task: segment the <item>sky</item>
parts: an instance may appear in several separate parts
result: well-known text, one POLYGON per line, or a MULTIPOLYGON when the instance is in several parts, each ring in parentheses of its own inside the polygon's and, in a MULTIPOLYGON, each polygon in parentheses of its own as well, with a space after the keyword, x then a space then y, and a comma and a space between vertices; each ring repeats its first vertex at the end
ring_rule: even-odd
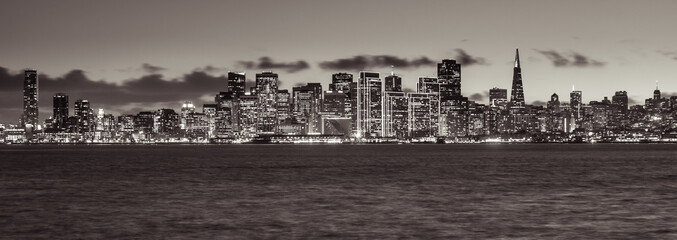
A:
POLYGON ((70 96, 71 112, 75 99, 89 99, 93 108, 103 108, 107 113, 122 114, 168 107, 178 109, 184 100, 199 104, 212 102, 215 94, 226 89, 225 72, 243 70, 251 81, 259 71, 279 72, 281 90, 310 82, 319 82, 327 89, 332 73, 347 72, 357 75, 360 70, 380 71, 384 77, 392 71, 403 77, 403 88, 414 90, 418 76, 436 76, 436 63, 444 59, 455 59, 462 64, 462 93, 480 103, 488 103, 488 89, 495 87, 510 89, 515 49, 520 51, 526 103, 543 104, 555 92, 566 102, 573 86, 582 91, 584 102, 610 97, 618 90, 627 90, 632 102, 639 104, 651 96, 657 82, 665 96, 677 95, 677 35, 675 30, 677 1, 625 1, 621 0, 555 1, 449 1, 402 1, 398 0, 326 1, 319 0, 251 1, 170 0, 60 1, 3 0, 0 15, 3 31, 0 40, 0 123, 17 123, 22 110, 22 68, 36 68, 40 75, 40 120, 50 117, 54 92, 64 92, 70 96))

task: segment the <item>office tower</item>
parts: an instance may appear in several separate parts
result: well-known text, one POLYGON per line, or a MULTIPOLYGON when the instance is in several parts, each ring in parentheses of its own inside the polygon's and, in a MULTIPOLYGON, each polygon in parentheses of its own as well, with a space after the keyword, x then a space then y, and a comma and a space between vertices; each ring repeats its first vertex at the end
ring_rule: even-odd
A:
POLYGON ((417 93, 427 93, 428 102, 425 104, 428 104, 430 109, 429 118, 430 128, 434 131, 437 136, 443 135, 440 125, 445 125, 446 118, 442 118, 441 112, 441 108, 440 97, 441 86, 437 78, 433 77, 419 77, 419 81, 417 85, 417 93))
POLYGON ((356 124, 357 128, 356 137, 359 138, 377 137, 382 136, 382 81, 378 72, 371 72, 363 71, 359 73, 359 77, 357 85, 357 119, 356 124))
POLYGON ((440 97, 442 101, 446 101, 452 97, 461 97, 461 64, 459 64, 454 60, 449 59, 445 59, 440 63, 438 63, 437 68, 437 77, 440 84, 440 97))
POLYGON ((39 123, 38 120, 38 116, 39 112, 38 107, 38 77, 37 70, 33 69, 24 69, 23 102, 23 114, 21 118, 21 126, 29 130, 36 129, 39 123))
POLYGON ((234 97, 239 97, 245 94, 245 86, 246 80, 245 73, 228 72, 228 92, 234 97))
POLYGON ((290 123, 292 118, 291 110, 292 106, 291 99, 291 95, 287 89, 283 89, 285 90, 279 90, 276 96, 277 102, 277 112, 278 124, 283 124, 290 123))
POLYGON ((519 58, 519 52, 517 48, 516 52, 513 73, 513 77, 511 95, 510 103, 512 108, 520 109, 525 107, 525 102, 523 86, 520 61, 519 58))
POLYGON ((570 107, 574 114, 575 119, 577 120, 581 118, 582 112, 582 92, 577 90, 574 89, 576 88, 572 88, 572 92, 570 94, 570 107))
POLYGON ((402 78, 399 76, 394 75, 394 72, 390 75, 385 77, 384 80, 384 91, 397 92, 401 92, 402 90, 402 78))
POLYGON ((613 104, 618 108, 619 112, 623 114, 627 113, 628 109, 628 96, 626 91, 616 91, 614 96, 612 98, 612 104, 613 104))
POLYGON ((438 93, 407 93, 408 105, 408 112, 407 116, 408 120, 408 134, 410 138, 415 139, 435 137, 437 133, 431 120, 436 118, 434 116, 434 108, 431 103, 438 98, 438 93))
POLYGON ((148 135, 153 132, 154 123, 154 119, 155 113, 151 111, 142 111, 144 112, 139 112, 134 118, 134 130, 139 133, 143 135, 148 135))
POLYGON ((194 104, 190 101, 185 101, 182 105, 180 117, 180 129, 185 130, 189 128, 192 124, 191 119, 192 121, 191 115, 195 112, 195 108, 194 104))
POLYGON ((489 90, 489 102, 490 106, 496 107, 504 105, 507 101, 507 89, 503 89, 495 87, 489 90))
POLYGON ((332 74, 332 82, 329 86, 329 91, 336 92, 350 93, 350 85, 353 81, 353 75, 348 73, 334 73, 336 74, 332 74))
POLYGON ((419 77, 418 79, 417 88, 417 92, 422 93, 438 93, 439 96, 440 90, 440 83, 439 83, 437 78, 435 77, 419 77))
POLYGON ((93 112, 91 108, 88 100, 84 99, 78 99, 74 104, 74 116, 76 116, 78 121, 77 127, 79 132, 87 132, 92 131, 93 127, 93 112))
POLYGON ((324 94, 322 111, 333 115, 342 117, 346 117, 346 109, 348 100, 345 93, 329 91, 325 91, 324 94))
POLYGON ((245 95, 238 99, 239 103, 238 114, 238 124, 241 137, 248 138, 252 137, 256 134, 257 130, 257 123, 258 125, 257 116, 260 114, 257 112, 261 110, 258 105, 259 100, 258 96, 252 95, 245 95))
POLYGON ((550 102, 549 100, 547 103, 547 109, 552 113, 558 113, 560 110, 560 103, 558 95, 555 93, 554 92, 551 96, 550 102))
POLYGON ((153 133, 160 134, 170 136, 177 133, 177 131, 179 128, 179 115, 172 109, 160 109, 155 112, 153 123, 153 133))
POLYGON ((216 138, 217 136, 217 122, 219 106, 220 104, 216 103, 218 104, 203 104, 202 108, 202 112, 207 121, 206 126, 207 124, 206 130, 208 138, 216 138))
POLYGON ((118 117, 117 123, 118 129, 117 127, 118 131, 122 134, 124 138, 129 138, 128 134, 132 133, 134 131, 135 123, 135 115, 128 114, 124 114, 119 116, 118 117))
POLYGON ((383 136, 400 139, 405 139, 408 134, 408 100, 407 96, 404 92, 384 91, 383 110, 383 136))
POLYGON ((256 93, 258 97, 258 105, 259 109, 258 112, 256 132, 260 134, 273 134, 277 132, 277 108, 276 100, 278 89, 278 74, 271 72, 264 72, 256 75, 256 93))
POLYGON ((57 93, 53 98, 53 128, 56 129, 63 130, 67 128, 67 122, 69 115, 69 102, 68 95, 61 93, 57 93))
POLYGON ((320 114, 322 103, 322 88, 320 83, 307 83, 306 86, 293 87, 292 91, 293 105, 292 110, 294 118, 297 123, 302 123, 306 125, 307 132, 312 133, 321 133, 320 118, 320 114))

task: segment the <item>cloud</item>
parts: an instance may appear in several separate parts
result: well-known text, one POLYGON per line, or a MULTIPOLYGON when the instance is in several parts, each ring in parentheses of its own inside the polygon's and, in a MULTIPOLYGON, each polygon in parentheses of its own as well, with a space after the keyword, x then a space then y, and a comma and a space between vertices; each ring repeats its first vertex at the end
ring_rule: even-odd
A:
POLYGON ((487 100, 488 100, 489 94, 489 92, 487 91, 485 91, 481 93, 476 93, 469 96, 469 99, 473 101, 480 102, 487 100))
MULTIPOLYGON (((89 99, 93 108, 103 108, 107 111, 111 110, 120 113, 134 113, 128 111, 131 103, 138 107, 147 106, 146 110, 155 110, 155 106, 161 103, 167 107, 176 107, 166 103, 175 103, 178 107, 180 102, 187 100, 193 101, 198 105, 203 103, 203 96, 207 94, 216 94, 220 91, 227 91, 227 76, 213 76, 203 71, 193 71, 178 78, 169 79, 159 74, 148 74, 138 78, 127 80, 120 84, 93 80, 86 76, 85 72, 81 70, 72 70, 65 75, 58 77, 52 77, 43 73, 39 73, 39 109, 51 111, 52 105, 52 98, 55 93, 65 93, 69 96, 70 106, 78 99, 89 99)), ((22 104, 23 72, 14 73, 0 66, 0 122, 16 122, 21 111, 22 104)), ((41 114, 39 118, 44 119, 52 114, 41 114)))
POLYGON ((461 49, 455 49, 456 54, 455 59, 457 62, 464 66, 481 65, 488 65, 487 60, 481 57, 475 57, 468 54, 465 50, 461 49))
POLYGON ((666 51, 662 50, 658 50, 657 52, 665 56, 672 58, 673 60, 677 60, 677 52, 666 51))
POLYGON ((568 53, 560 53, 556 51, 550 50, 535 50, 538 52, 547 57, 552 62, 555 67, 600 67, 605 65, 607 63, 592 59, 581 54, 576 52, 571 51, 568 53))
POLYGON ((214 73, 222 73, 227 72, 227 69, 224 67, 217 67, 210 65, 206 65, 208 66, 197 68, 196 67, 193 71, 199 72, 214 73))
POLYGON ((415 68, 428 65, 433 66, 435 62, 426 57, 422 57, 411 60, 390 55, 357 55, 352 57, 320 62, 319 67, 325 70, 342 71, 360 71, 373 68, 393 67, 398 68, 415 68))
POLYGON ((545 106, 546 104, 546 102, 538 100, 534 101, 530 104, 532 105, 539 106, 545 106))
POLYGON ((147 63, 143 63, 141 67, 141 70, 147 73, 149 73, 153 74, 161 72, 167 69, 162 67, 152 65, 147 63))
POLYGON ((293 73, 310 68, 309 64, 305 61, 300 60, 295 62, 284 63, 280 62, 275 62, 269 57, 262 57, 255 61, 240 61, 236 64, 240 67, 251 70, 280 70, 285 71, 289 73, 293 73))

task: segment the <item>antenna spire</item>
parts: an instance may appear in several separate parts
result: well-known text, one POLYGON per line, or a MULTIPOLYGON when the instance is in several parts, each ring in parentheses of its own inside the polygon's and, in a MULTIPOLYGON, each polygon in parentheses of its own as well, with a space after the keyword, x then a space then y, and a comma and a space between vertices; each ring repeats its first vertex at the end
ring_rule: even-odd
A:
POLYGON ((515 63, 515 68, 520 68, 519 52, 518 48, 517 50, 516 48, 515 63))

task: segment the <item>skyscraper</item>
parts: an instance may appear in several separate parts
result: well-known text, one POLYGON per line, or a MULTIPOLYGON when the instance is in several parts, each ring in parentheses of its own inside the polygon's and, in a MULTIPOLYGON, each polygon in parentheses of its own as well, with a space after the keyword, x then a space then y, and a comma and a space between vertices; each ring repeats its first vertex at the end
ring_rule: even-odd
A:
POLYGON ((511 102, 511 108, 525 108, 525 103, 523 85, 522 79, 521 68, 519 57, 519 52, 517 48, 516 52, 513 73, 513 77, 511 95, 510 104, 511 102))
POLYGON ((494 87, 495 88, 490 89, 489 92, 489 102, 490 106, 500 106, 507 102, 507 89, 503 89, 494 87))
POLYGON ((344 93, 349 93, 350 91, 350 85, 353 81, 353 75, 348 73, 336 73, 332 75, 332 82, 329 86, 329 91, 336 92, 340 91, 344 93))
POLYGON ((582 91, 576 90, 572 87, 572 91, 570 94, 570 107, 573 112, 575 119, 579 119, 581 116, 582 112, 582 91))
POLYGON ((67 125, 67 121, 69 113, 69 99, 67 94, 61 93, 57 93, 53 98, 53 128, 61 130, 66 129, 67 125))
POLYGON ((614 104, 617 108, 620 113, 623 114, 627 113, 628 109, 628 96, 626 91, 616 91, 614 96, 612 98, 612 104, 614 104))
POLYGON ((89 101, 85 99, 78 99, 74 104, 74 116, 76 116, 78 121, 77 125, 79 132, 88 132, 92 130, 93 111, 91 109, 89 101))
POLYGON ((228 72, 228 92, 234 97, 239 97, 245 94, 245 84, 246 80, 245 73, 228 72))
POLYGON ((382 136, 382 81, 378 72, 371 72, 363 71, 359 73, 359 79, 357 83, 357 107, 356 112, 357 116, 356 120, 357 132, 356 134, 358 138, 382 136))
POLYGON ((384 87, 384 91, 401 92, 402 90, 402 78, 399 76, 394 75, 394 73, 390 75, 385 77, 384 87))
POLYGON ((306 124, 306 128, 309 133, 318 133, 321 131, 320 120, 320 114, 322 103, 322 88, 320 83, 307 83, 307 85, 292 88, 293 94, 292 93, 293 103, 292 109, 294 117, 298 123, 302 123, 306 124))
POLYGON ((38 84, 38 77, 37 70, 33 69, 25 69, 24 72, 24 78, 23 101, 23 114, 21 118, 21 126, 30 130, 35 129, 38 125, 38 84))
POLYGON ((256 75, 256 93, 258 97, 258 105, 259 109, 258 114, 256 131, 259 133, 271 134, 277 132, 277 110, 276 101, 278 89, 278 74, 271 72, 264 72, 256 75))
POLYGON ((440 97, 442 101, 446 101, 452 97, 461 97, 461 64, 459 64, 454 60, 449 59, 445 59, 440 63, 438 63, 437 68, 438 81, 440 85, 440 97))

